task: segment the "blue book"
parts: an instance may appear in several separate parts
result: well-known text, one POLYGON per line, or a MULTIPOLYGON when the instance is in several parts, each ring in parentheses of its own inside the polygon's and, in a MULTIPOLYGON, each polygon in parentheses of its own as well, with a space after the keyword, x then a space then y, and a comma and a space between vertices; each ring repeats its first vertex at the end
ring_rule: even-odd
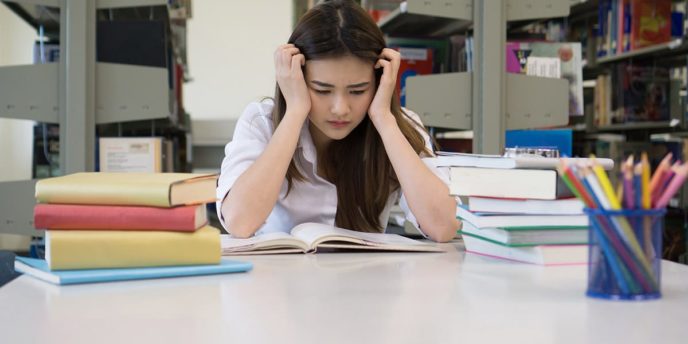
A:
POLYGON ((71 270, 50 271, 46 261, 41 259, 28 258, 24 257, 16 257, 15 264, 15 271, 55 284, 60 285, 101 282, 131 280, 189 276, 219 274, 249 271, 252 267, 252 263, 234 260, 222 259, 220 264, 210 265, 173 266, 163 267, 131 268, 99 269, 71 270))

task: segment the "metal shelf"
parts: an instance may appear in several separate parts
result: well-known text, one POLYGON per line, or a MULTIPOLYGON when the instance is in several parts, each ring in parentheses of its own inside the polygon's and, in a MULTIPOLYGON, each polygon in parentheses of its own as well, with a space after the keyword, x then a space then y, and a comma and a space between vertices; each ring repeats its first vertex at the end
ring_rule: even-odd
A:
MULTIPOLYGON (((7 7, 31 26, 37 30, 42 26, 44 29, 45 35, 51 39, 59 39, 60 17, 60 0, 1 0, 7 7)), ((167 18, 172 18, 171 11, 167 6, 169 0, 95 0, 96 9, 114 9, 150 7, 166 7, 155 11, 157 15, 167 16, 167 18)), ((130 19, 144 19, 150 16, 149 11, 140 11, 137 9, 127 13, 131 14, 130 19)))
POLYGON ((49 64, 0 67, 0 80, 11 80, 11 82, 0 82, 0 117, 28 120, 50 123, 58 123, 59 110, 57 89, 58 83, 58 73, 59 65, 55 63, 49 64))
POLYGON ((564 79, 537 77, 519 74, 506 74, 506 129, 526 129, 567 125, 569 120, 568 96, 569 82, 564 79))
POLYGON ((680 123, 679 121, 657 121, 655 122, 632 122, 616 124, 609 125, 593 128, 593 131, 599 132, 606 131, 624 131, 637 130, 660 129, 668 129, 678 127, 680 123))
MULTIPOLYGON (((406 79, 407 105, 419 114, 424 124, 428 126, 457 129, 472 129, 472 73, 446 73, 442 74, 415 76, 406 79)), ((569 84, 567 80, 563 79, 537 77, 518 74, 506 74, 506 129, 526 129, 544 127, 562 126, 569 123, 568 94, 569 84)))
MULTIPOLYGON (((96 124, 167 118, 175 122, 172 112, 173 101, 168 86, 168 70, 164 68, 148 67, 103 63, 96 63, 96 100, 96 124)), ((59 63, 50 64, 0 67, 0 80, 13 80, 13 83, 0 83, 0 117, 30 120, 49 123, 58 123, 59 110, 58 97, 58 75, 59 63)))
POLYGON ((14 0, 11 2, 3 1, 3 4, 32 27, 37 30, 42 26, 47 36, 53 39, 59 38, 60 16, 60 0, 14 0))
MULTIPOLYGON (((0 116, 60 124, 60 169, 62 174, 92 170, 94 165, 95 133, 96 124, 170 118, 175 127, 184 129, 177 122, 174 96, 169 85, 169 72, 167 68, 160 68, 95 62, 96 22, 105 11, 98 11, 99 8, 118 8, 119 17, 148 18, 149 14, 157 18, 164 18, 168 13, 167 0, 14 0, 3 3, 33 27, 44 26, 46 34, 50 39, 59 39, 62 54, 59 63, 4 67, 0 68, 0 80, 12 80, 0 84, 0 116), (132 7, 150 7, 143 11, 132 7)), ((33 215, 35 180, 0 183, 0 231, 28 235, 37 235, 32 223, 33 215)))
POLYGON ((640 59, 645 58, 657 57, 666 58, 675 55, 688 53, 688 43, 679 38, 668 42, 630 51, 615 55, 597 58, 596 63, 598 64, 603 64, 636 58, 640 59))
POLYGON ((408 0, 388 15, 381 19, 378 24, 382 31, 391 36, 423 36, 436 37, 447 36, 467 30, 470 27, 473 15, 472 0, 445 0, 441 1, 435 0, 408 0))
POLYGON ((167 6, 168 0, 96 0, 96 8, 101 9, 135 7, 158 6, 167 6))
POLYGON ((421 119, 426 126, 457 129, 472 129, 472 73, 445 73, 410 77, 406 79, 406 104, 409 108, 418 113, 421 119))
POLYGON ((577 5, 581 3, 581 0, 507 0, 506 5, 506 17, 507 21, 514 21, 561 17, 569 16, 571 10, 571 6, 577 5))
POLYGON ((0 183, 0 195, 4 196, 0 198, 0 224, 1 232, 15 234, 37 236, 42 235, 42 231, 34 230, 33 217, 33 210, 36 203, 34 196, 36 180, 25 180, 21 181, 4 182, 0 183))
POLYGON ((97 124, 132 121, 162 118, 171 118, 174 123, 176 118, 171 117, 173 102, 168 85, 168 70, 164 68, 136 66, 106 63, 96 63, 96 70, 96 120, 97 124))

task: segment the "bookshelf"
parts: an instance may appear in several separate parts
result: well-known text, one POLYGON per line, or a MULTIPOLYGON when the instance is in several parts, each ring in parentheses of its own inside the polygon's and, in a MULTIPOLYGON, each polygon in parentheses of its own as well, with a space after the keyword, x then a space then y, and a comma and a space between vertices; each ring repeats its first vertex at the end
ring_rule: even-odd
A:
MULTIPOLYGON (((175 91, 171 86, 175 60, 169 59, 166 67, 160 67, 100 62, 96 61, 97 48, 96 27, 104 13, 116 14, 119 19, 146 20, 150 18, 160 19, 168 24, 173 20, 183 20, 188 13, 181 6, 174 6, 180 1, 156 0, 2 0, 0 2, 37 30, 42 27, 48 41, 60 41, 60 62, 32 65, 0 67, 0 80, 11 80, 11 82, 0 82, 0 117, 19 119, 59 125, 60 174, 95 170, 96 125, 147 121, 153 128, 160 119, 180 131, 188 131, 179 119, 184 117, 183 110, 178 108, 175 91)), ((35 180, 0 183, 0 232, 28 235, 40 234, 32 228, 35 180)))
MULTIPOLYGON (((407 79, 407 106, 417 112, 427 126, 443 128, 472 130, 474 134, 473 149, 475 153, 500 154, 504 148, 504 134, 507 129, 520 129, 568 125, 567 96, 568 82, 560 79, 552 79, 505 73, 506 22, 568 16, 571 5, 581 2, 577 0, 512 0, 490 1, 454 0, 409 0, 396 4, 396 8, 378 22, 379 27, 389 36, 444 37, 457 33, 472 31, 474 37, 473 72, 447 73, 415 76, 407 79)), ((379 0, 382 5, 389 7, 389 1, 379 0)), ((375 6, 376 1, 372 0, 363 4, 375 6)))

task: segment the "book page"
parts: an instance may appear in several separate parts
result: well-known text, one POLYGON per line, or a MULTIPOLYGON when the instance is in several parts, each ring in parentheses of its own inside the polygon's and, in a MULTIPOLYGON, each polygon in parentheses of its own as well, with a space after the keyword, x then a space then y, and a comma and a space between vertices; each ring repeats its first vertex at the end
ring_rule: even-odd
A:
POLYGON ((229 235, 221 235, 221 246, 223 254, 234 252, 242 252, 262 250, 282 249, 287 248, 296 248, 301 250, 304 252, 308 250, 308 245, 298 238, 296 238, 287 233, 279 232, 273 232, 275 233, 270 233, 258 235, 248 238, 234 238, 229 235))
POLYGON ((373 246, 377 247, 403 250, 405 248, 413 249, 423 247, 435 247, 432 245, 394 234, 359 232, 335 227, 323 224, 313 223, 305 223, 295 227, 292 231, 292 235, 299 238, 308 244, 311 248, 315 248, 319 243, 337 241, 342 241, 363 246, 373 246))

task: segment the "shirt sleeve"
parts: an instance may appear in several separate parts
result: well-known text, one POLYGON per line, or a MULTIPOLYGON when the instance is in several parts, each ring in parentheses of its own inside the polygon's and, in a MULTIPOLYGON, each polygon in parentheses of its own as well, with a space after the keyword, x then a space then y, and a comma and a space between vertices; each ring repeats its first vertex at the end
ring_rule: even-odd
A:
MULTIPOLYGON (((425 147, 432 154, 429 156, 422 154, 421 156, 421 160, 428 168, 431 171, 444 183, 449 187, 450 184, 449 171, 448 167, 437 167, 437 159, 435 155, 431 139, 427 132, 422 128, 418 128, 414 123, 414 127, 416 127, 425 140, 425 147)), ((399 202, 399 206, 403 211, 407 220, 427 239, 427 236, 420 227, 416 218, 409 207, 403 191, 402 190, 399 202)), ((409 116, 414 121, 419 125, 423 126, 418 115, 407 109, 403 109, 409 116)), ((457 204, 460 204, 460 198, 455 197, 457 204)))
POLYGON ((261 103, 251 103, 246 108, 243 113, 237 121, 232 139, 225 147, 225 156, 222 161, 220 174, 216 190, 216 208, 218 217, 223 227, 228 230, 221 212, 222 204, 227 194, 235 182, 251 165, 262 153, 265 149, 272 135, 272 122, 269 109, 266 109, 265 104, 261 103))

